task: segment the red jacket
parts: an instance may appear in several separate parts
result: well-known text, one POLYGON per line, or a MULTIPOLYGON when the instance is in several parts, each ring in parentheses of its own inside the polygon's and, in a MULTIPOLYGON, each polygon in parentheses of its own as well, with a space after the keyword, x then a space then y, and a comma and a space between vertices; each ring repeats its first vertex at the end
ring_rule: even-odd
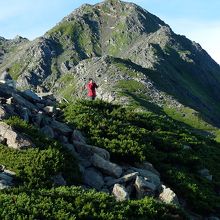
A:
POLYGON ((99 87, 95 84, 97 83, 91 83, 90 81, 87 85, 88 92, 88 96, 91 97, 95 97, 96 95, 96 90, 95 89, 99 87))

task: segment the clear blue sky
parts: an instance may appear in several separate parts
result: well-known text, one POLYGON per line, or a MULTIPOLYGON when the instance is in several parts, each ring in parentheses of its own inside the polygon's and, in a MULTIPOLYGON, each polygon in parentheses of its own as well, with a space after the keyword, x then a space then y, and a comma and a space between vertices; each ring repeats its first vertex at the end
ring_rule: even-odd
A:
MULTIPOLYGON (((185 36, 201 44, 202 47, 220 64, 220 5, 220 0, 128 0, 126 1, 134 2, 159 17, 172 27, 175 33, 186 35, 185 36)), ((62 18, 84 3, 94 4, 100 2, 100 0, 0 0, 0 36, 11 39, 18 35, 29 38, 31 40, 44 34, 48 30, 58 23, 62 18)))

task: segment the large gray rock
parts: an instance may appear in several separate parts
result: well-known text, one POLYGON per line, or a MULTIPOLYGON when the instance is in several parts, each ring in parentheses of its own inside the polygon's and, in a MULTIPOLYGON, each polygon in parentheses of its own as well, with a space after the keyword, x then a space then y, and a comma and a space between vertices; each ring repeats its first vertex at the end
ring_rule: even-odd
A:
POLYGON ((73 156, 77 157, 77 160, 79 156, 75 149, 74 145, 68 143, 64 143, 63 145, 62 143, 63 147, 65 147, 73 156))
POLYGON ((53 129, 49 126, 45 125, 47 126, 42 127, 40 130, 43 134, 51 138, 54 138, 55 134, 54 136, 54 133, 53 129))
POLYGON ((179 202, 177 196, 170 188, 166 188, 166 186, 164 185, 162 185, 162 191, 159 196, 159 199, 164 202, 170 204, 179 205, 179 202))
POLYGON ((123 185, 117 184, 115 184, 113 188, 113 191, 112 192, 115 197, 117 201, 122 201, 127 200, 129 199, 129 195, 126 189, 123 185))
POLYGON ((23 96, 29 100, 34 102, 38 102, 42 100, 41 99, 36 93, 29 89, 28 89, 24 91, 23 92, 23 96))
POLYGON ((0 180, 0 190, 11 187, 11 185, 5 181, 1 179, 0 180))
POLYGON ((103 177, 101 173, 97 170, 94 168, 89 168, 85 170, 83 177, 83 182, 84 184, 94 188, 98 190, 99 190, 103 187, 104 183, 103 177))
POLYGON ((6 104, 11 105, 14 103, 14 99, 15 98, 11 97, 7 99, 6 100, 6 104))
POLYGON ((143 164, 137 163, 136 162, 135 166, 140 169, 147 170, 153 173, 158 176, 160 176, 160 173, 155 169, 151 163, 144 161, 146 162, 141 163, 143 164))
POLYGON ((20 134, 16 131, 10 126, 3 122, 0 122, 0 136, 2 136, 5 140, 6 138, 6 144, 10 147, 17 149, 21 149, 29 147, 34 147, 34 145, 31 140, 27 137, 21 134, 20 134))
POLYGON ((99 169, 104 173, 106 174, 117 178, 121 176, 122 172, 122 168, 116 164, 113 163, 102 158, 102 157, 95 153, 92 157, 91 159, 93 166, 97 167, 99 169))
POLYGON ((132 167, 131 170, 132 170, 139 173, 140 176, 147 178, 147 181, 152 183, 159 188, 161 184, 160 179, 160 177, 154 173, 148 170, 135 168, 136 167, 132 167))
POLYGON ((106 178, 106 185, 109 187, 117 183, 126 183, 136 179, 136 178, 139 173, 137 172, 132 172, 134 173, 130 173, 125 175, 120 178, 116 179, 112 178, 106 178))
POLYGON ((82 142, 80 143, 86 144, 86 139, 79 130, 75 129, 73 132, 72 136, 72 140, 75 141, 82 142))
POLYGON ((7 170, 5 170, 4 167, 2 171, 1 169, 0 176, 0 190, 11 187, 12 185, 13 187, 13 181, 15 174, 14 172, 7 170))
POLYGON ((47 100, 45 99, 50 99, 54 100, 54 96, 52 92, 38 92, 36 93, 39 98, 40 96, 40 99, 47 100))
POLYGON ((13 93, 13 98, 16 104, 17 104, 21 106, 25 107, 31 110, 37 110, 38 108, 38 107, 27 100, 18 94, 17 93, 13 93))
POLYGON ((77 152, 83 157, 90 157, 95 153, 102 157, 103 159, 108 160, 110 159, 110 155, 109 152, 104 149, 94 146, 82 143, 82 142, 77 141, 73 141, 73 143, 75 147, 77 152))
POLYGON ((66 136, 68 136, 73 132, 71 128, 65 124, 61 122, 54 120, 52 120, 50 124, 50 127, 54 130, 61 133, 62 134, 66 136))
POLYGON ((157 189, 157 185, 156 185, 151 182, 147 181, 144 177, 140 176, 137 176, 135 182, 135 186, 137 193, 137 198, 140 199, 146 196, 151 196, 155 195, 155 193, 157 189))
POLYGON ((85 168, 91 167, 92 166, 92 162, 90 160, 83 158, 79 156, 77 159, 78 159, 79 164, 85 168))
POLYGON ((45 106, 43 109, 45 113, 47 113, 49 115, 53 115, 55 112, 55 107, 53 106, 45 106))
POLYGON ((2 97, 9 98, 11 97, 14 92, 15 94, 15 89, 13 87, 9 86, 6 84, 1 84, 0 82, 0 94, 2 97))

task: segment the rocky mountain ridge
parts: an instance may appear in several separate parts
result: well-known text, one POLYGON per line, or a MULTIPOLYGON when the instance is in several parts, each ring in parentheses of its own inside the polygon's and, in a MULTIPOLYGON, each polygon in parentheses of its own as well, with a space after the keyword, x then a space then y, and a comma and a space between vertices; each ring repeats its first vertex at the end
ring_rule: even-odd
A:
POLYGON ((17 82, 17 87, 36 89, 37 85, 43 86, 54 93, 70 100, 76 97, 82 97, 81 87, 85 84, 88 76, 92 76, 102 86, 98 93, 100 98, 111 101, 116 101, 124 103, 134 102, 134 96, 140 97, 138 90, 148 90, 141 98, 146 101, 163 107, 170 106, 178 111, 188 107, 199 113, 204 120, 216 126, 220 125, 219 116, 219 95, 220 67, 199 45, 183 36, 175 34, 168 25, 155 16, 135 4, 121 1, 105 1, 94 5, 86 4, 74 11, 43 36, 30 42, 24 40, 15 47, 14 51, 8 52, 1 58, 0 70, 3 71, 5 67, 10 67, 10 72, 17 82), (118 68, 111 66, 113 62, 106 64, 107 68, 101 68, 102 63, 98 60, 108 60, 116 59, 118 68), (148 78, 155 89, 148 89, 148 83, 135 77, 136 73, 148 78), (133 91, 129 91, 130 86, 134 81, 133 91), (114 78, 120 79, 116 86, 114 78), (164 94, 163 96, 156 94, 164 94))

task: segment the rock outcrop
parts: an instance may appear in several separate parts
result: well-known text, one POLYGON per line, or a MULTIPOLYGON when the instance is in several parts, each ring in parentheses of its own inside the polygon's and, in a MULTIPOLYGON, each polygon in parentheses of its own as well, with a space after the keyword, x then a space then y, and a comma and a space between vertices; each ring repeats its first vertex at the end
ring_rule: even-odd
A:
POLYGON ((179 205, 179 202, 177 196, 171 189, 166 187, 167 186, 162 185, 162 191, 159 196, 159 199, 164 202, 167 203, 177 205, 179 205))
MULTIPOLYGON (((111 161, 110 155, 108 151, 99 147, 94 146, 87 144, 86 139, 82 133, 78 129, 73 129, 64 123, 58 120, 56 116, 59 115, 59 109, 55 108, 56 101, 52 97, 44 94, 39 95, 29 90, 24 92, 20 92, 15 89, 11 89, 7 90, 7 85, 0 85, 1 110, 1 119, 7 118, 11 116, 17 116, 38 127, 41 132, 48 137, 56 139, 73 155, 77 158, 82 176, 83 186, 86 188, 93 188, 97 190, 113 194, 117 200, 121 201, 132 198, 140 199, 146 196, 152 196, 168 203, 173 203, 176 201, 176 197, 166 187, 161 191, 161 186, 162 186, 159 172, 150 163, 146 162, 142 164, 137 164, 137 167, 123 164, 117 164, 111 161), (160 191, 162 193, 158 197, 160 191)), ((18 150, 21 150, 28 147, 34 147, 30 137, 24 135, 7 124, 3 120, 0 123, 0 139, 2 144, 8 147, 12 147, 18 150)), ((1 171, 0 176, 1 188, 12 186, 13 177, 5 171, 1 171)), ((59 173, 52 178, 55 186, 59 186, 66 185, 66 182, 61 173, 59 173)))
POLYGON ((34 147, 34 145, 28 137, 26 137, 13 129, 12 127, 3 122, 0 122, 0 137, 3 143, 4 142, 9 147, 11 147, 17 149, 22 149, 30 147, 34 147))
POLYGON ((13 182, 15 175, 15 173, 9 170, 5 169, 4 165, 0 165, 0 190, 11 187, 14 185, 13 182))

